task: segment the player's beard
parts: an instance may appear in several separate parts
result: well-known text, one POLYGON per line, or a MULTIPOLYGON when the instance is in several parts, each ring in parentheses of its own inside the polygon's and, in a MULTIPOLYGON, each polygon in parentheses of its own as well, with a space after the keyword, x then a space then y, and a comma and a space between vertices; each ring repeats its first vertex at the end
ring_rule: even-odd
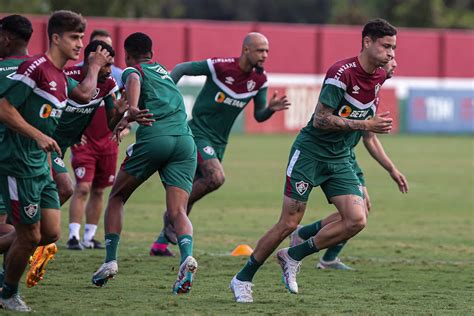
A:
POLYGON ((264 68, 263 67, 258 65, 254 65, 254 70, 255 68, 256 73, 261 74, 264 72, 264 68))

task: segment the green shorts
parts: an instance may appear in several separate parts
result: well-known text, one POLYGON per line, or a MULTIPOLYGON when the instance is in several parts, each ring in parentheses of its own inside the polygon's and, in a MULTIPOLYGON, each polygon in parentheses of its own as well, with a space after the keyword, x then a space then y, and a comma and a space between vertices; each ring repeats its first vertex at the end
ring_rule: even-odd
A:
POLYGON ((356 175, 359 180, 359 181, 362 186, 366 186, 365 182, 365 178, 364 174, 362 170, 355 159, 351 162, 351 164, 353 169, 356 175))
POLYGON ((313 187, 320 186, 328 200, 332 197, 342 195, 357 195, 363 197, 363 193, 361 189, 361 185, 350 163, 329 163, 316 160, 309 155, 302 152, 293 146, 290 151, 289 160, 287 167, 286 178, 284 194, 289 197, 301 201, 306 202, 313 187))
POLYGON ((221 162, 222 162, 224 156, 226 145, 217 145, 212 143, 208 138, 197 136, 195 136, 194 140, 197 148, 197 152, 198 162, 199 163, 203 161, 211 159, 216 158, 221 162))
POLYGON ((51 161, 53 172, 54 174, 67 173, 68 171, 64 162, 62 158, 56 152, 52 152, 51 155, 51 161))
POLYGON ((178 187, 190 193, 191 191, 197 164, 196 146, 192 136, 186 135, 181 136, 160 136, 148 141, 140 141, 127 147, 127 155, 120 169, 144 181, 157 171, 159 172, 161 180, 166 185, 178 187))
POLYGON ((48 172, 40 176, 29 178, 17 178, 9 176, 0 175, 0 191, 3 197, 4 204, 9 218, 12 223, 33 224, 41 220, 41 209, 59 209, 60 205, 56 185, 48 172))

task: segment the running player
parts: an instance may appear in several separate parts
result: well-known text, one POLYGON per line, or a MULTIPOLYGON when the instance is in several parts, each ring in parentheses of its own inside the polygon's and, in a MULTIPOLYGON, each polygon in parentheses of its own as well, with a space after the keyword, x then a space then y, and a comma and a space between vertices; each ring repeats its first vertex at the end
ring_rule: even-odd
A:
MULTIPOLYGON (((359 137, 356 138, 353 148, 357 145, 362 137, 364 145, 374 159, 388 172, 391 177, 398 185, 400 192, 404 193, 408 193, 408 182, 406 178, 398 169, 386 153, 381 143, 375 133, 369 132, 361 132, 359 137)), ((323 227, 336 220, 340 220, 340 214, 336 212, 325 218, 308 225, 300 227, 290 235, 290 246, 294 246, 299 244, 313 236, 323 227)), ((322 269, 349 270, 353 269, 344 263, 337 257, 347 242, 343 241, 335 246, 329 247, 316 265, 317 268, 322 269)), ((363 190, 366 209, 368 215, 371 208, 371 201, 367 189, 364 175, 362 170, 357 162, 354 150, 352 148, 351 157, 352 164, 363 190)), ((391 78, 397 65, 396 60, 394 58, 383 67, 387 73, 387 79, 391 78)), ((378 108, 378 97, 376 107, 378 108)))
POLYGON ((68 89, 68 80, 63 71, 64 66, 68 60, 78 60, 81 49, 85 26, 85 20, 79 15, 70 11, 57 11, 49 18, 48 25, 49 48, 46 53, 28 60, 21 64, 12 79, 16 81, 7 91, 0 105, 0 120, 7 128, 3 140, 0 144, 0 191, 3 196, 7 212, 13 223, 17 236, 10 248, 6 264, 6 271, 0 303, 5 309, 17 311, 31 311, 18 294, 18 284, 30 257, 37 245, 45 245, 55 242, 60 236, 60 221, 59 200, 55 185, 51 178, 46 152, 61 151, 56 142, 50 137, 56 128, 59 117, 66 104, 68 89))
POLYGON ((92 283, 101 287, 118 273, 117 250, 122 228, 124 205, 133 192, 158 170, 166 191, 166 203, 168 217, 176 230, 181 257, 177 280, 173 286, 173 294, 188 293, 191 289, 194 274, 197 269, 197 261, 192 257, 193 245, 193 230, 192 225, 186 214, 186 208, 196 167, 196 147, 186 119, 186 114, 183 99, 175 84, 164 67, 152 60, 152 41, 145 33, 132 33, 125 41, 124 45, 126 54, 125 59, 127 66, 122 76, 126 91, 126 96, 129 103, 129 116, 125 118, 127 122, 135 120, 139 109, 150 112, 151 118, 138 128, 136 135, 136 143, 127 148, 127 157, 123 163, 112 188, 105 214, 105 233, 106 255, 105 262, 92 277, 92 283))
POLYGON ((286 175, 283 206, 279 221, 259 240, 255 249, 244 267, 232 280, 230 286, 236 301, 243 303, 252 302, 252 279, 259 268, 285 238, 295 230, 303 217, 309 195, 313 187, 320 185, 329 202, 335 205, 342 218, 322 228, 315 236, 296 246, 282 249, 277 252, 277 258, 283 270, 283 280, 287 289, 292 293, 299 293, 296 278, 303 258, 322 249, 336 245, 360 232, 366 225, 366 210, 358 180, 350 161, 352 145, 360 130, 378 133, 390 133, 392 126, 392 120, 386 112, 376 116, 375 100, 381 87, 386 78, 386 72, 381 68, 393 58, 396 45, 396 29, 385 20, 376 19, 368 22, 364 27, 362 33, 362 49, 358 56, 336 62, 327 72, 315 111, 307 126, 301 130, 294 143, 290 152, 286 175))
MULTIPOLYGON (((244 38, 240 57, 220 58, 213 58, 197 62, 190 62, 178 64, 170 74, 176 84, 183 75, 196 76, 207 76, 206 82, 198 96, 193 109, 193 117, 189 124, 195 137, 195 141, 198 151, 198 166, 187 208, 188 216, 196 201, 223 185, 225 178, 222 162, 231 129, 237 117, 252 99, 254 100, 254 117, 259 122, 267 121, 276 111, 286 110, 291 104, 285 95, 278 99, 276 91, 267 106, 267 77, 263 67, 268 56, 269 46, 267 38, 259 33, 250 33, 244 38)), ((167 222, 165 217, 164 229, 151 247, 150 255, 160 255, 168 256, 173 254, 167 249, 168 240, 176 244, 176 237, 171 226, 167 222)))

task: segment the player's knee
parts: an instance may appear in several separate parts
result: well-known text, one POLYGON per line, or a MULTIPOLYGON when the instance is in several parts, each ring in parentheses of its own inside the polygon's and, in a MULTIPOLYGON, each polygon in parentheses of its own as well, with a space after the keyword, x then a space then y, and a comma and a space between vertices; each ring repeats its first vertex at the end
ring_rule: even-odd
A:
POLYGON ((39 230, 38 229, 34 229, 27 232, 23 232, 19 234, 17 234, 17 239, 21 242, 23 246, 29 249, 33 249, 37 247, 41 240, 41 234, 39 230))
POLYGON ((72 185, 67 185, 59 187, 58 188, 58 192, 59 198, 61 202, 61 205, 65 202, 72 196, 74 192, 74 187, 73 189, 72 185))
POLYGON ((282 236, 285 237, 289 235, 295 230, 296 230, 299 223, 293 220, 286 220, 279 222, 282 236))
POLYGON ((75 189, 75 194, 80 197, 87 197, 90 191, 90 184, 88 183, 78 183, 75 189))
POLYGON ((60 236, 60 234, 59 230, 57 231, 52 231, 45 233, 42 234, 41 239, 42 244, 45 245, 49 244, 54 243, 59 240, 60 236))
POLYGON ((207 186, 210 191, 212 191, 216 190, 222 186, 224 184, 225 180, 225 176, 223 172, 215 172, 211 177, 207 178, 207 186))
POLYGON ((357 217, 352 218, 346 222, 346 226, 349 231, 354 234, 358 233, 359 232, 365 228, 367 221, 367 216, 366 218, 365 214, 360 214, 360 216, 355 216, 357 217))

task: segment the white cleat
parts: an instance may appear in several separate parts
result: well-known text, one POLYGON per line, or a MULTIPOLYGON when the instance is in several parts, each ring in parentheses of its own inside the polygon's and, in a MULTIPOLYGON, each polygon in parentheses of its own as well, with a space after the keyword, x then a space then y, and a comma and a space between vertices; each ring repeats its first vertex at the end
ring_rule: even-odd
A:
POLYGON ((252 292, 253 294, 252 287, 254 286, 253 283, 239 280, 234 276, 230 284, 230 288, 232 291, 234 295, 236 302, 241 303, 252 303, 253 301, 252 292))
POLYGON ((3 309, 12 311, 21 312, 31 312, 31 308, 26 305, 26 304, 19 295, 20 294, 15 294, 11 297, 7 299, 1 298, 0 296, 0 305, 3 309))
POLYGON ((110 279, 114 278, 115 276, 118 272, 118 265, 116 260, 111 261, 106 263, 103 263, 99 269, 93 274, 92 281, 93 284, 100 287, 104 286, 108 281, 110 279))
POLYGON ((297 227, 290 236, 290 247, 293 247, 298 245, 304 242, 305 240, 299 236, 298 232, 302 226, 303 225, 298 225, 297 227))
POLYGON ((293 294, 298 294, 298 285, 296 281, 296 275, 300 270, 301 262, 293 259, 288 255, 288 248, 283 248, 277 252, 276 256, 278 261, 282 269, 282 280, 289 292, 293 294))
POLYGON ((190 292, 192 287, 193 279, 194 275, 197 271, 198 265, 197 261, 192 256, 188 256, 185 260, 180 266, 177 279, 174 284, 173 289, 173 294, 185 294, 190 292))
POLYGON ((335 260, 331 261, 325 261, 321 258, 319 262, 317 263, 316 268, 319 269, 326 269, 343 270, 347 271, 350 270, 354 270, 354 269, 347 265, 343 263, 340 259, 341 258, 336 258, 335 260))

